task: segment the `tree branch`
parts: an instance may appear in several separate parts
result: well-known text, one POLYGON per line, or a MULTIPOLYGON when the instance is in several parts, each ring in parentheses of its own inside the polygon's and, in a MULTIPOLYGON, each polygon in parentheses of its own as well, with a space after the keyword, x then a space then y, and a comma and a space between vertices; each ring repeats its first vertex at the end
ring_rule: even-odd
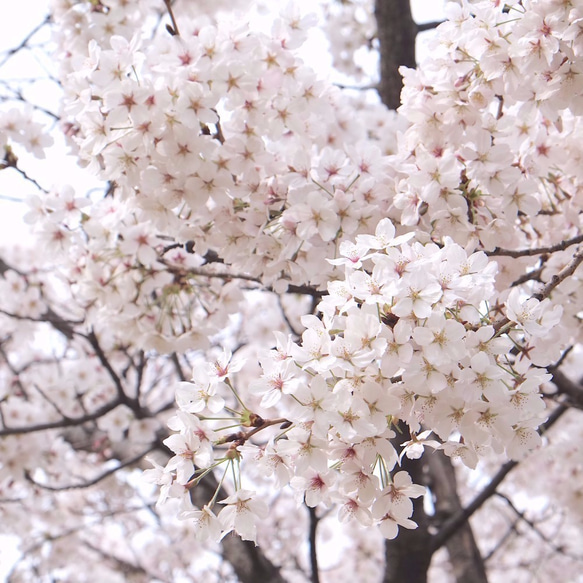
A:
POLYGON ((552 369, 549 371, 553 376, 552 381, 556 386, 559 393, 567 395, 570 401, 578 408, 583 409, 583 387, 579 384, 574 382, 570 379, 559 369, 552 369))
POLYGON ((118 398, 91 413, 83 416, 74 418, 70 417, 65 417, 59 421, 29 425, 21 427, 10 427, 4 426, 0 431, 0 437, 12 435, 21 435, 48 430, 77 426, 98 419, 119 406, 121 402, 118 398))
POLYGON ((124 404, 134 410, 137 418, 140 418, 141 408, 137 399, 132 399, 125 393, 122 381, 112 366, 104 352, 94 331, 92 329, 91 332, 85 336, 89 342, 100 362, 107 371, 115 386, 118 396, 119 403, 124 404))
POLYGON ((5 52, 5 56, 0 62, 0 67, 2 67, 10 58, 21 50, 25 48, 28 43, 31 39, 40 29, 51 21, 51 16, 47 15, 44 20, 40 23, 28 33, 18 46, 12 48, 5 52))
POLYGON ((167 25, 166 26, 167 31, 173 36, 180 36, 179 30, 172 8, 172 4, 171 0, 164 0, 165 5, 169 14, 173 26, 167 25))
POLYGON ((496 491, 496 496, 504 500, 520 520, 529 526, 545 543, 549 545, 552 550, 557 553, 578 560, 583 560, 583 554, 581 556, 567 552, 562 546, 555 545, 552 539, 543 533, 534 522, 526 517, 525 513, 518 510, 510 498, 504 494, 496 491))
MULTIPOLYGON (((578 247, 569 263, 558 273, 552 276, 549 282, 546 283, 540 291, 532 295, 531 297, 540 301, 549 296, 552 291, 566 279, 571 276, 583 261, 583 249, 578 247)), ((498 332, 511 321, 505 317, 493 324, 494 329, 498 332)))
POLYGON ((439 21, 433 21, 422 23, 416 24, 417 32, 419 32, 417 33, 435 29, 445 21, 441 20, 439 21))
POLYGON ((28 470, 25 470, 24 477, 32 484, 45 490, 56 492, 75 489, 82 489, 90 487, 100 482, 124 468, 132 465, 140 461, 143 457, 157 448, 157 444, 151 446, 146 450, 135 456, 121 463, 117 466, 100 474, 93 479, 77 484, 71 484, 63 486, 51 486, 37 482, 34 479, 28 470))
POLYGON ((507 256, 515 258, 551 253, 562 251, 573 245, 583 242, 583 235, 580 235, 563 241, 555 245, 521 250, 509 250, 496 247, 493 251, 485 251, 485 254, 489 256, 507 256))

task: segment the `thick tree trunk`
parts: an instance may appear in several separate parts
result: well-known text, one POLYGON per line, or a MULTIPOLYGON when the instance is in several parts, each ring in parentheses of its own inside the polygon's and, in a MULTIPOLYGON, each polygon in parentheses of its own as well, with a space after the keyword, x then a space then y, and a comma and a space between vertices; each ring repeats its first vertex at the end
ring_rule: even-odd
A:
MULTIPOLYGON (((487 583, 487 577, 484 563, 469 523, 465 522, 453 536, 447 540, 446 545, 457 583, 487 583)), ((454 468, 450 459, 438 451, 429 455, 425 458, 429 468, 430 476, 430 487, 435 497, 435 517, 439 523, 462 511, 462 505, 457 492, 457 483, 454 468)))
POLYGON ((400 104, 400 95, 402 87, 402 81, 398 69, 402 65, 413 68, 416 66, 415 53, 415 40, 418 29, 412 17, 410 6, 410 0, 376 0, 375 9, 375 14, 377 22, 377 37, 379 42, 380 60, 380 79, 378 87, 378 91, 383 103, 392 109, 396 109, 400 104))
MULTIPOLYGON (((387 540, 385 544, 385 570, 383 583, 426 583, 432 552, 430 548, 430 535, 428 531, 428 520, 423 508, 423 497, 414 500, 414 512, 412 518, 418 524, 418 528, 414 530, 400 528, 397 538, 393 540, 387 540)), ((401 468, 409 473, 414 483, 419 484, 425 484, 424 465, 423 460, 410 460, 404 457, 401 468)))

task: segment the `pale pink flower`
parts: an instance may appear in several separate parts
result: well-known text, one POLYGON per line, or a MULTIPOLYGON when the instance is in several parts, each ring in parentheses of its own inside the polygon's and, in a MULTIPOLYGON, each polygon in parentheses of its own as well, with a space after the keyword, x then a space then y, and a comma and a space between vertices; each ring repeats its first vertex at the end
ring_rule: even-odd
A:
POLYGON ((269 511, 267 504, 262 500, 256 497, 255 491, 241 489, 234 494, 224 499, 220 503, 225 505, 218 515, 220 521, 223 529, 223 537, 228 533, 233 530, 240 535, 243 540, 250 540, 256 542, 257 534, 257 521, 267 518, 269 511))

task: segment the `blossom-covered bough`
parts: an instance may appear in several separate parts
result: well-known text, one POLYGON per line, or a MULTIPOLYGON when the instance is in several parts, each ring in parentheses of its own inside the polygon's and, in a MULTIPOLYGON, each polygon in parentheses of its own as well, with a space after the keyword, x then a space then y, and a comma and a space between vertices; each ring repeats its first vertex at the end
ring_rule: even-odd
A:
MULTIPOLYGON (((43 158, 52 138, 40 122, 45 112, 15 106, 0 110, 3 169, 19 173, 37 192, 29 197, 26 219, 36 235, 36 250, 8 250, 1 263, 0 509, 4 531, 24 540, 12 580, 121 580, 343 581, 359 570, 362 581, 425 581, 432 555, 434 580, 454 580, 439 549, 446 547, 458 581, 526 580, 535 567, 547 576, 580 570, 583 557, 569 541, 582 518, 583 465, 578 410, 583 404, 580 376, 583 253, 582 204, 583 3, 553 0, 460 2, 448 4, 422 67, 403 70, 402 106, 396 114, 365 93, 342 89, 317 75, 298 51, 316 20, 291 3, 275 16, 269 31, 259 31, 243 2, 53 0, 51 21, 64 100, 58 123, 79 163, 107 185, 100 192, 80 193, 57 175, 47 190, 26 169, 27 154, 43 158), (469 528, 467 520, 486 504, 487 517, 469 528), (453 465, 466 487, 458 490, 453 465), (316 549, 328 539, 336 548, 316 549)), ((359 27, 352 36, 387 55, 380 0, 375 24, 372 2, 324 3, 337 67, 365 84, 367 75, 354 64, 355 48, 340 32, 348 21, 359 27)))

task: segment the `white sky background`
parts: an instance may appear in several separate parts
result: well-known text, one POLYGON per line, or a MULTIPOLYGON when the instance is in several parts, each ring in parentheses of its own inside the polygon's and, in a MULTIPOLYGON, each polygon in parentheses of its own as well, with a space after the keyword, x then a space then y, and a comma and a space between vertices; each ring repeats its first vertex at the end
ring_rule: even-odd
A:
MULTIPOLYGON (((36 189, 13 170, 0 171, 0 247, 20 245, 29 246, 34 244, 27 235, 27 229, 22 220, 23 215, 27 212, 27 205, 21 202, 27 195, 34 194, 36 189)), ((84 195, 92 188, 100 185, 97 181, 76 165, 74 158, 65 156, 66 148, 62 139, 58 140, 48 153, 48 160, 31 160, 32 156, 25 156, 19 164, 25 170, 45 188, 49 188, 54 184, 73 184, 80 196, 84 195)), ((48 14, 48 0, 0 0, 0 63, 5 51, 18 47, 23 40, 48 14)), ((50 64, 42 49, 34 51, 21 51, 0 68, 0 94, 6 94, 5 84, 17 79, 47 77, 47 68, 50 64)), ((302 51, 305 60, 323 75, 330 67, 331 59, 326 49, 323 33, 316 30, 302 51)), ((52 81, 37 82, 24 90, 24 97, 31 102, 41 104, 55 113, 59 112, 59 91, 52 81)), ((411 0, 413 16, 418 24, 442 19, 445 0, 411 0)), ((15 545, 12 538, 2 537, 0 541, 0 581, 4 581, 9 570, 17 557, 15 545)), ((422 60, 427 51, 423 49, 424 41, 432 32, 426 32, 418 36, 418 60, 422 60)), ((50 39, 46 26, 40 33, 34 36, 30 45, 35 46, 50 39)), ((295 0, 308 11, 314 6, 314 0, 295 0)), ((6 105, 0 102, 0 108, 5 109, 6 105)), ((5 153, 0 152, 0 160, 5 153)))

